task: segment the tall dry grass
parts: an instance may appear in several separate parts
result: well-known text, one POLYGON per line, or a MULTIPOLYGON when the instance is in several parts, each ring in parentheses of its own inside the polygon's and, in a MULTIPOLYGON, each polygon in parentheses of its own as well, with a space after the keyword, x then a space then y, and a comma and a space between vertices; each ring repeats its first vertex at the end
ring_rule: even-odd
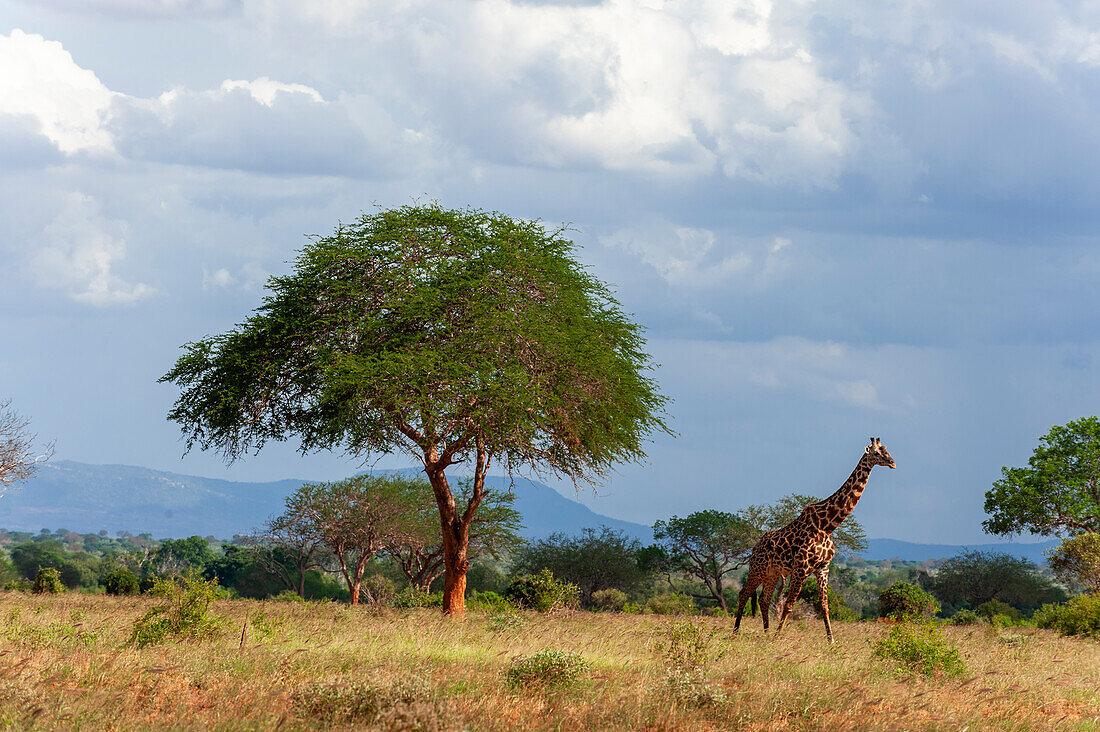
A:
POLYGON ((213 609, 228 618, 231 630, 215 641, 170 643, 138 650, 126 643, 134 623, 156 600, 77 595, 39 596, 0 592, 0 725, 15 729, 310 729, 315 728, 529 730, 780 730, 789 729, 976 730, 1097 729, 1100 725, 1100 644, 1033 629, 944 628, 942 632, 959 648, 968 673, 958 679, 907 677, 872 654, 871 644, 888 630, 875 624, 834 623, 837 645, 830 648, 818 621, 797 621, 780 636, 763 636, 758 619, 749 619, 738 637, 730 632, 731 620, 694 617, 708 643, 707 664, 697 680, 706 693, 682 695, 669 681, 668 630, 679 619, 577 612, 547 616, 524 613, 519 627, 509 627, 475 611, 461 624, 444 619, 433 610, 373 612, 341 605, 220 601, 213 609), (591 671, 579 682, 565 687, 519 688, 504 683, 504 673, 514 658, 550 648, 582 654, 591 671))

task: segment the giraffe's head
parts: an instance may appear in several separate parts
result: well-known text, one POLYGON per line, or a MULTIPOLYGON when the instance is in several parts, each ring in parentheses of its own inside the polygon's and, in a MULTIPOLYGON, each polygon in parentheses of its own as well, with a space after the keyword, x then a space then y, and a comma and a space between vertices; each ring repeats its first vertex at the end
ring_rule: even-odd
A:
POLYGON ((877 437, 872 437, 870 445, 866 449, 866 455, 872 465, 883 465, 892 469, 896 468, 895 462, 886 448, 877 437))

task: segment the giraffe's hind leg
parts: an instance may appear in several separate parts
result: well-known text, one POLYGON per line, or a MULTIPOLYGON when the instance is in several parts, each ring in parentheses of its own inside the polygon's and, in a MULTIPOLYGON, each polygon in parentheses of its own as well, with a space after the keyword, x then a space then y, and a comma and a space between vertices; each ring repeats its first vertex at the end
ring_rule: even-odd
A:
POLYGON ((750 566, 750 570, 746 576, 742 588, 739 593, 738 606, 735 619, 734 632, 738 631, 745 605, 754 594, 757 587, 765 580, 765 575, 763 571, 759 569, 755 569, 750 566))
POLYGON ((800 571, 791 575, 789 581, 782 611, 776 633, 780 633, 786 620, 793 608, 803 584, 806 578, 806 574, 800 571))
POLYGON ((764 631, 767 632, 769 628, 769 621, 771 602, 777 585, 782 579, 782 575, 773 575, 766 578, 762 586, 761 595, 761 607, 764 631))

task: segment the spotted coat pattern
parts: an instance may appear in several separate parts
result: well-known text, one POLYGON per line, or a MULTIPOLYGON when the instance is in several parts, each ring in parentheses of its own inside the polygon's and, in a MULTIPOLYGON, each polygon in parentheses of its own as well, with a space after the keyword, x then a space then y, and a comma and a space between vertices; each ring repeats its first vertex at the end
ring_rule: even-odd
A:
POLYGON ((806 506, 799 518, 779 529, 765 533, 754 546, 749 562, 749 569, 740 593, 734 629, 738 631, 746 601, 761 587, 761 607, 765 633, 769 627, 769 607, 777 584, 785 577, 790 577, 777 629, 779 633, 790 613, 806 578, 812 575, 817 579, 820 604, 828 640, 833 642, 827 604, 828 567, 836 552, 831 534, 854 509, 865 488, 872 468, 879 464, 895 469, 895 462, 878 438, 873 438, 849 478, 834 494, 822 501, 806 506))

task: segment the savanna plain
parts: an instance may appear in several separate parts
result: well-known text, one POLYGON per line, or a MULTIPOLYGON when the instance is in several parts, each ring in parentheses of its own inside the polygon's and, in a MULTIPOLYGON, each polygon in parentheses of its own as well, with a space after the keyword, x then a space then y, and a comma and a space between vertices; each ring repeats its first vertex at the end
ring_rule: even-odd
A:
POLYGON ((759 618, 747 618, 736 636, 730 619, 565 611, 546 614, 471 609, 462 622, 442 617, 437 609, 378 609, 327 602, 287 603, 218 599, 210 609, 220 629, 207 635, 141 646, 131 640, 135 622, 161 603, 156 598, 72 594, 50 595, 0 592, 0 726, 6 729, 173 729, 596 730, 819 730, 1015 730, 1100 728, 1100 643, 1041 629, 983 625, 939 628, 938 632, 959 650, 963 673, 924 675, 875 654, 873 646, 891 632, 891 625, 871 622, 833 622, 837 643, 830 647, 819 621, 810 617, 788 625, 779 636, 763 634, 759 618), (539 674, 516 673, 524 660, 548 650, 541 659, 583 659, 552 684, 539 674))

